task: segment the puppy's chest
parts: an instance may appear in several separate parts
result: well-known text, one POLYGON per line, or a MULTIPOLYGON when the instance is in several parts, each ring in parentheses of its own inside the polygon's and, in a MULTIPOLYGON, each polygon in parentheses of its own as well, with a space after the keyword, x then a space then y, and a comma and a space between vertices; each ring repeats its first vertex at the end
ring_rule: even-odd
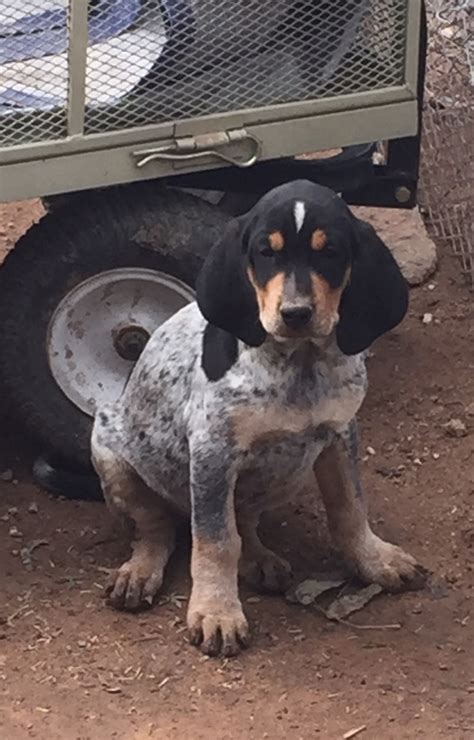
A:
POLYGON ((231 416, 235 440, 239 448, 249 450, 263 443, 273 441, 293 449, 294 444, 302 443, 311 446, 311 441, 319 443, 322 434, 329 432, 341 433, 355 416, 363 400, 366 390, 366 380, 365 369, 361 363, 349 360, 347 365, 340 368, 320 368, 311 373, 295 373, 292 377, 274 380, 265 386, 253 388, 252 398, 244 399, 232 409, 231 416))

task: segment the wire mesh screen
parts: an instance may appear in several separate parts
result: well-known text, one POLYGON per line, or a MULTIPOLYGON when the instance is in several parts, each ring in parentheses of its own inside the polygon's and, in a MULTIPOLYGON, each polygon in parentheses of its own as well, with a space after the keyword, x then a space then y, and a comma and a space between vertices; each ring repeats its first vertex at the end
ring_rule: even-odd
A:
MULTIPOLYGON (((84 61, 85 115, 84 134, 113 131, 186 118, 391 88, 404 83, 407 0, 88 0, 87 49, 84 61)), ((0 146, 56 138, 66 134, 69 78, 68 33, 69 0, 10 0, 0 3, 0 146)), ((80 4, 87 0, 70 0, 80 4)))
POLYGON ((436 237, 448 245, 460 259, 463 272, 474 288, 474 6, 473 0, 427 0, 429 38, 425 95, 422 170, 420 200, 428 215, 428 222, 436 237))
POLYGON ((67 22, 68 0, 60 0, 54 3, 41 0, 3 0, 0 4, 0 145, 20 143, 22 138, 31 141, 56 139, 66 135, 66 114, 68 67, 67 53, 68 45, 67 22))
MULTIPOLYGON (((279 0, 195 0, 189 3, 163 3, 160 10, 152 0, 146 0, 140 11, 140 28, 129 33, 130 42, 123 56, 125 74, 134 75, 138 81, 128 99, 128 105, 95 112, 91 110, 86 120, 86 131, 93 132, 173 120, 383 88, 403 82, 404 56, 405 1, 377 2, 362 0, 333 0, 326 2, 279 0)), ((102 100, 124 81, 121 68, 116 65, 116 50, 110 50, 106 63, 108 74, 102 77, 96 50, 91 46, 89 50, 88 67, 89 90, 102 100)))

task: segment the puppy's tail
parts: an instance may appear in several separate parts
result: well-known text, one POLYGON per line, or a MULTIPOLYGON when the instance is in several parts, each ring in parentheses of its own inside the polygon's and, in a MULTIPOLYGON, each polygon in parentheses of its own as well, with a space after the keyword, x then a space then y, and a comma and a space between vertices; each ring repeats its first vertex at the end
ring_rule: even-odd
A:
POLYGON ((79 471, 56 465, 43 457, 40 457, 35 460, 33 467, 33 477, 36 483, 41 487, 54 495, 76 500, 103 501, 103 497, 98 476, 92 470, 85 470, 79 471))

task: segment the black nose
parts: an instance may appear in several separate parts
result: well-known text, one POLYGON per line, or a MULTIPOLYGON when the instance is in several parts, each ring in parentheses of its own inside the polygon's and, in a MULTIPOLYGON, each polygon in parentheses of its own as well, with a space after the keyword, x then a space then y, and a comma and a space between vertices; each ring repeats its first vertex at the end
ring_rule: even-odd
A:
POLYGON ((289 328, 296 329, 302 328, 308 324, 312 316, 312 308, 309 306, 290 306, 286 307, 282 306, 280 313, 284 322, 289 328))

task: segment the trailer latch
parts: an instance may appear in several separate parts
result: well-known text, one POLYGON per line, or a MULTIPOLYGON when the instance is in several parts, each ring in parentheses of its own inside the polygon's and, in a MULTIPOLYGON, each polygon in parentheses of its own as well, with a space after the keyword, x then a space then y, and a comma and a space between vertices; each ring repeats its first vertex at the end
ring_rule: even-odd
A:
POLYGON ((255 164, 260 157, 262 148, 261 143, 255 136, 244 129, 236 129, 232 130, 177 138, 172 144, 160 147, 156 147, 133 152, 132 155, 137 158, 136 167, 142 167, 155 160, 182 161, 192 160, 209 157, 215 157, 240 168, 248 168, 255 164), (253 152, 245 159, 240 159, 223 152, 220 148, 240 142, 252 142, 253 152))

